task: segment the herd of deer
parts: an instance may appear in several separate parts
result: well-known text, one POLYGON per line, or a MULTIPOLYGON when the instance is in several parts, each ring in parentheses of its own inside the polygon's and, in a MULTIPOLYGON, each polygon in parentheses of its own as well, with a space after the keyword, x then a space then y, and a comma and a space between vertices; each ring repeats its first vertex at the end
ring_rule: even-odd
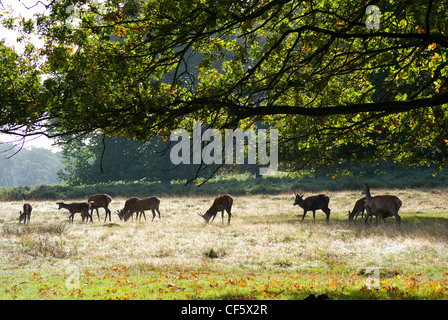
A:
MULTIPOLYGON (((357 218, 360 212, 364 219, 364 211, 367 211, 364 223, 367 223, 369 217, 375 216, 378 224, 378 218, 385 220, 385 218, 394 216, 398 225, 401 223, 401 217, 397 214, 403 202, 395 196, 389 195, 371 196, 369 187, 366 183, 361 193, 366 196, 356 202, 353 210, 349 214, 349 220, 352 221, 357 218)), ((70 211, 69 222, 73 223, 74 213, 80 213, 82 218, 82 222, 92 222, 93 210, 96 209, 97 215, 100 221, 98 208, 104 208, 106 212, 104 223, 109 215, 109 221, 111 221, 111 212, 108 207, 112 200, 110 196, 106 194, 96 194, 89 197, 87 202, 75 202, 71 203, 57 202, 59 209, 63 208, 70 211)), ((151 210, 153 215, 153 221, 157 212, 160 220, 161 217, 159 209, 160 199, 154 196, 141 199, 134 197, 127 200, 122 210, 116 212, 120 219, 126 221, 136 213, 136 219, 141 220, 142 214, 146 220, 145 210, 151 210)), ((307 211, 313 211, 313 219, 315 219, 315 210, 322 210, 326 215, 326 220, 329 221, 331 211, 328 206, 330 199, 328 196, 321 194, 308 197, 304 199, 302 194, 295 193, 295 200, 294 205, 299 205, 304 211, 301 222, 305 218, 307 211)), ((233 200, 232 196, 225 194, 215 198, 211 206, 204 214, 197 212, 207 223, 213 222, 218 212, 221 212, 222 218, 222 223, 224 223, 224 210, 228 215, 228 225, 230 225, 233 200)), ((23 204, 23 214, 20 210, 19 224, 23 219, 25 224, 30 221, 32 206, 28 203, 23 204)))

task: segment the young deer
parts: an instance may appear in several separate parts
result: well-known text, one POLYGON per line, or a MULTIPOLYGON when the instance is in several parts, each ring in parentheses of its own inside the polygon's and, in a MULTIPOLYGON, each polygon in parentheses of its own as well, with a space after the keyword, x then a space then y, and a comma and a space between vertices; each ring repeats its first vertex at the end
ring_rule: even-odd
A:
POLYGON ((366 183, 361 194, 365 194, 366 198, 366 217, 364 221, 367 225, 367 220, 369 216, 375 215, 377 218, 377 224, 378 222, 378 217, 384 220, 388 217, 394 216, 398 225, 402 224, 401 223, 401 217, 397 214, 402 204, 402 202, 398 197, 390 195, 383 195, 372 197, 370 193, 370 188, 367 183, 366 183))
POLYGON ((293 205, 298 205, 303 208, 304 212, 301 222, 303 221, 306 215, 307 211, 313 211, 313 218, 315 221, 315 211, 321 209, 326 215, 326 219, 328 223, 331 210, 328 207, 329 202, 330 200, 328 196, 321 194, 313 196, 308 197, 304 200, 303 197, 304 193, 301 194, 295 194, 295 201, 293 205))
POLYGON ((108 210, 108 205, 112 202, 112 198, 109 195, 105 194, 93 194, 95 195, 91 195, 88 199, 88 202, 90 205, 91 210, 90 215, 93 215, 93 210, 96 209, 98 220, 100 220, 98 208, 104 208, 106 212, 106 215, 104 221, 105 223, 107 219, 107 216, 109 216, 109 221, 111 221, 111 212, 109 208, 108 210))
POLYGON ((225 194, 215 198, 213 203, 211 207, 203 214, 202 215, 199 211, 197 214, 203 218, 208 224, 211 217, 213 222, 219 210, 222 214, 222 224, 224 224, 224 209, 228 214, 228 225, 230 225, 231 217, 231 210, 233 202, 233 198, 229 194, 225 194))
POLYGON ((355 221, 356 219, 360 212, 361 212, 362 216, 362 218, 364 218, 365 204, 365 198, 366 200, 365 196, 364 198, 357 200, 353 209, 350 213, 350 210, 348 213, 349 217, 349 221, 353 221, 353 217, 355 221))
POLYGON ((70 214, 69 218, 69 222, 73 223, 74 215, 76 213, 81 213, 82 221, 83 223, 86 219, 86 223, 90 217, 90 222, 93 222, 92 217, 89 213, 89 203, 85 202, 78 202, 67 204, 63 202, 57 202, 56 204, 60 205, 59 206, 58 210, 62 208, 69 210, 70 214))
POLYGON ((31 204, 27 203, 26 202, 23 206, 23 214, 21 210, 20 212, 19 221, 20 224, 23 219, 25 225, 26 223, 27 225, 27 219, 29 224, 30 219, 30 215, 31 215, 32 208, 31 204))

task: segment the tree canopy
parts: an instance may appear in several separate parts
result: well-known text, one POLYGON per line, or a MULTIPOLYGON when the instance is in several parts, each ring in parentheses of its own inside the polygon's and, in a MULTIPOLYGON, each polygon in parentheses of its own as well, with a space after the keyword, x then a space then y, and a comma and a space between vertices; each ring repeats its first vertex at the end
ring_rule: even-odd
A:
POLYGON ((30 45, 22 56, 0 43, 0 69, 2 73, 0 88, 0 132, 21 134, 44 133, 51 136, 70 134, 81 135, 99 130, 109 136, 123 136, 145 141, 158 134, 167 135, 175 128, 191 128, 193 121, 198 120, 215 128, 248 128, 256 122, 265 122, 279 130, 284 155, 296 164, 330 164, 347 157, 369 160, 389 158, 402 163, 436 163, 442 166, 447 164, 448 140, 448 70, 447 49, 448 43, 447 2, 434 0, 397 1, 195 0, 85 0, 62 1, 36 1, 36 6, 45 6, 45 12, 28 21, 2 15, 2 24, 25 34, 36 33, 46 41, 42 49, 30 45), (366 28, 366 7, 376 5, 380 10, 379 29, 366 28))

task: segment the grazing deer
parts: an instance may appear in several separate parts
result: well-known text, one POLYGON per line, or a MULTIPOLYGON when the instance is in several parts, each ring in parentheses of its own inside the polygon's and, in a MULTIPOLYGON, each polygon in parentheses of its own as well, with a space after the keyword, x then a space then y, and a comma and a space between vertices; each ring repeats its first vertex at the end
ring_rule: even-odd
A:
POLYGON ((62 208, 69 210, 70 214, 69 218, 69 222, 73 223, 74 215, 76 213, 81 213, 82 221, 83 223, 86 219, 86 223, 90 217, 90 222, 93 222, 92 217, 89 213, 89 209, 90 207, 88 202, 78 202, 67 204, 63 202, 57 202, 56 204, 60 205, 59 206, 58 210, 62 208))
POLYGON ((378 218, 382 219, 385 223, 385 218, 389 217, 394 216, 398 225, 402 224, 401 223, 401 217, 397 214, 402 204, 402 202, 398 197, 390 195, 383 195, 372 197, 370 193, 370 188, 366 182, 362 192, 366 197, 366 217, 364 221, 367 225, 367 220, 369 216, 375 215, 377 218, 377 224, 378 222, 378 218))
POLYGON ((330 199, 329 197, 323 194, 308 197, 304 200, 303 197, 304 193, 300 194, 295 194, 295 201, 293 205, 298 205, 303 208, 304 212, 301 222, 303 222, 306 215, 307 211, 313 211, 313 218, 315 221, 315 211, 321 209, 326 215, 326 219, 328 223, 331 211, 328 206, 330 199))
POLYGON ((227 212, 228 216, 228 225, 230 225, 231 217, 231 210, 233 202, 233 198, 229 194, 225 194, 215 198, 211 207, 203 214, 202 215, 199 211, 197 214, 203 218, 208 224, 210 220, 212 217, 212 223, 218 212, 219 211, 221 211, 222 215, 222 224, 224 224, 224 210, 227 212))
POLYGON ((27 225, 27 219, 29 224, 30 219, 30 215, 31 215, 32 208, 31 204, 27 203, 26 202, 23 206, 23 214, 21 210, 20 212, 19 221, 20 224, 23 219, 25 225, 26 223, 27 225))
MULTIPOLYGON (((119 211, 116 211, 117 215, 119 216, 120 220, 123 220, 128 212, 130 212, 131 209, 134 205, 137 200, 140 198, 134 197, 126 200, 125 205, 123 209, 119 211)), ((127 220, 129 217, 126 219, 127 220)))
POLYGON ((107 216, 109 216, 109 221, 111 221, 111 212, 108 208, 108 205, 112 202, 112 198, 109 195, 105 194, 93 194, 95 195, 91 195, 88 199, 88 203, 90 204, 90 211, 91 209, 90 215, 93 215, 93 210, 96 209, 98 220, 100 220, 98 208, 104 208, 106 212, 106 215, 104 221, 105 223, 107 219, 107 216))
POLYGON ((362 218, 364 218, 365 204, 365 198, 366 200, 365 196, 364 198, 357 200, 353 209, 350 213, 350 210, 348 213, 349 217, 349 221, 353 221, 353 217, 355 221, 357 217, 360 212, 361 212, 362 216, 362 218))
POLYGON ((161 216, 159 209, 160 199, 154 196, 152 197, 148 197, 143 199, 135 198, 128 199, 125 204, 125 208, 121 210, 118 214, 119 216, 123 216, 124 221, 126 221, 134 214, 132 213, 137 213, 136 219, 138 218, 140 212, 140 221, 142 214, 146 220, 145 210, 151 210, 153 215, 152 222, 156 215, 155 211, 157 211, 160 220, 161 216))

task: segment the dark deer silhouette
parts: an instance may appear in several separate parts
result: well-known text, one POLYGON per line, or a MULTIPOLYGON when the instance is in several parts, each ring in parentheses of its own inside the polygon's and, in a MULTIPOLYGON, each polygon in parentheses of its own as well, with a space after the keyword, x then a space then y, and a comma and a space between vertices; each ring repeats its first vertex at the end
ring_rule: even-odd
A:
POLYGON ((300 194, 296 193, 295 196, 295 200, 294 205, 298 205, 303 208, 304 212, 301 222, 303 222, 306 215, 307 211, 313 211, 313 219, 315 219, 315 210, 322 210, 326 215, 326 219, 328 223, 331 211, 328 206, 330 199, 329 197, 323 194, 316 195, 308 197, 304 199, 303 198, 304 193, 300 194))
POLYGON ((366 200, 365 196, 364 198, 357 200, 353 209, 351 212, 349 210, 349 221, 353 221, 353 217, 355 221, 360 212, 362 214, 362 218, 364 218, 365 204, 365 198, 366 200))
POLYGON ((23 214, 21 210, 20 212, 19 221, 20 224, 23 219, 24 223, 25 224, 26 224, 30 222, 30 217, 32 209, 32 208, 31 204, 27 203, 26 202, 23 206, 23 214))

